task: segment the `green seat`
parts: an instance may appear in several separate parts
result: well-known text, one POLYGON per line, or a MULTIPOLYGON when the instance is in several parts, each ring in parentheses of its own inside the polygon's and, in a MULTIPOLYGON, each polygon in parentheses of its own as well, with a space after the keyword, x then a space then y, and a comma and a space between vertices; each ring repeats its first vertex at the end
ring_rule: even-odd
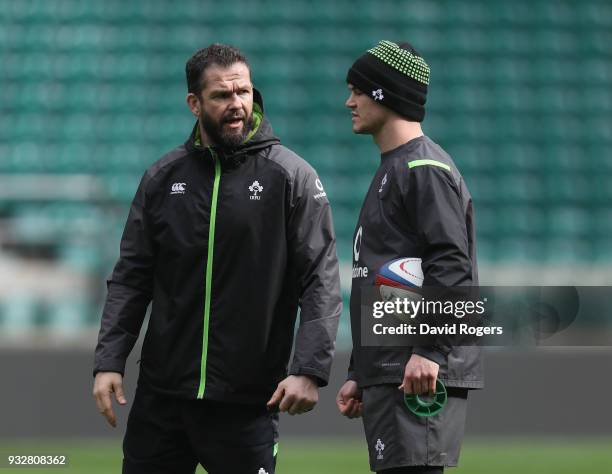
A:
POLYGON ((57 337, 65 338, 68 337, 77 337, 81 335, 81 331, 91 325, 92 319, 90 313, 94 310, 91 304, 86 298, 81 295, 72 295, 69 299, 65 299, 49 302, 47 307, 45 324, 51 334, 57 337))
POLYGON ((37 325, 37 320, 40 314, 40 305, 31 295, 24 293, 15 293, 8 298, 4 299, 0 305, 0 326, 4 335, 9 336, 18 336, 26 334, 37 325))
POLYGON ((498 240, 495 247, 496 256, 496 260, 501 261, 510 262, 514 264, 521 263, 530 263, 541 258, 542 244, 540 240, 527 237, 516 237, 514 238, 503 238, 498 240))
POLYGON ((540 256, 546 263, 554 265, 569 264, 578 264, 581 262, 592 260, 594 254, 593 247, 590 240, 585 238, 571 238, 557 237, 551 234, 551 238, 542 242, 543 248, 543 252, 540 256))

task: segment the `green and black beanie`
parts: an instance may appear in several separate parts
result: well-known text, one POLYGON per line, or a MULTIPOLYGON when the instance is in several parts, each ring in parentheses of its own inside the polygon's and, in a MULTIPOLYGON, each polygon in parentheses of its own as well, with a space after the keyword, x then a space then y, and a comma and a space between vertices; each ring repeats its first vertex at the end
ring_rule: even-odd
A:
POLYGON ((426 98, 430 74, 430 68, 417 51, 408 43, 397 44, 390 41, 382 40, 354 62, 347 75, 347 82, 369 95, 372 100, 379 102, 412 121, 422 122, 424 118, 426 98))

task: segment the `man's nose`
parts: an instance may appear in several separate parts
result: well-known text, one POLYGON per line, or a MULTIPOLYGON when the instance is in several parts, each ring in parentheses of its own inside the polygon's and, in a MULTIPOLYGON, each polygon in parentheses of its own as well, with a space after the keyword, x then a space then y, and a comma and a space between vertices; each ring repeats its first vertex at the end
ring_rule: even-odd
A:
POLYGON ((241 101, 239 96, 237 93, 233 93, 231 97, 230 108, 234 109, 238 109, 242 108, 242 101, 241 101))

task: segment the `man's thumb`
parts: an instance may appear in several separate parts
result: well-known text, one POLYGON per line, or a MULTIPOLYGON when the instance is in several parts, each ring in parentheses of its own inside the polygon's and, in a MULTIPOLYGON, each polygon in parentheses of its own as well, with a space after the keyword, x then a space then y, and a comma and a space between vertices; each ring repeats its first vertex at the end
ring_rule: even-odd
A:
POLYGON ((267 403, 267 407, 271 407, 278 404, 282 398, 283 392, 284 392, 284 388, 283 388, 279 385, 268 402, 267 403))

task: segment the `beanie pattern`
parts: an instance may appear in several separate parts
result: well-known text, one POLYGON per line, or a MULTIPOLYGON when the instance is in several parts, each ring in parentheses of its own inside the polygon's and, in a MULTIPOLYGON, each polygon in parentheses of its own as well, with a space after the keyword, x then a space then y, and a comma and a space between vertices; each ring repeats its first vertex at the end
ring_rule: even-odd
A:
POLYGON ((426 85, 429 85, 430 69, 423 58, 405 49, 400 48, 396 43, 386 40, 382 40, 376 46, 368 50, 368 52, 395 69, 404 74, 426 85))

